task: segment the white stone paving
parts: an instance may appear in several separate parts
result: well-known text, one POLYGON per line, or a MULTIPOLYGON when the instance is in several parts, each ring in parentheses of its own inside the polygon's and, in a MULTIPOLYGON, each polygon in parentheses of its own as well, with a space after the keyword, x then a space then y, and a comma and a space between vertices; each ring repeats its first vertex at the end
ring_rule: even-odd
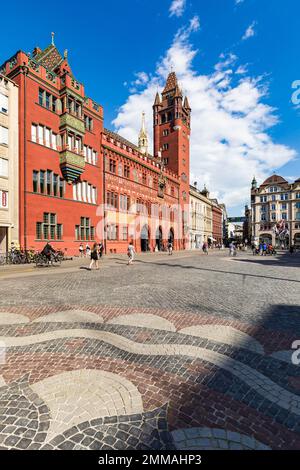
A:
POLYGON ((184 328, 179 331, 179 333, 195 336, 226 344, 236 347, 243 348, 260 354, 264 354, 264 350, 261 344, 256 340, 247 334, 230 326, 213 324, 214 325, 198 325, 184 328))
POLYGON ((39 323, 58 322, 67 322, 72 323, 70 322, 80 323, 78 322, 87 323, 103 323, 103 319, 101 316, 94 313, 82 310, 67 310, 65 311, 57 312, 36 318, 33 322, 39 323))
POLYGON ((48 442, 57 435, 62 433, 71 427, 82 422, 96 418, 108 416, 127 415, 143 412, 143 405, 141 396, 138 390, 130 381, 123 377, 109 372, 96 370, 74 370, 76 371, 65 372, 48 378, 34 384, 31 387, 46 404, 50 411, 51 421, 46 440, 48 442))
POLYGON ((23 323, 27 323, 29 322, 29 318, 27 316, 19 314, 7 312, 0 312, 0 325, 16 324, 23 323))
POLYGON ((150 314, 131 314, 127 315, 122 315, 115 317, 111 319, 106 323, 110 324, 123 325, 141 327, 146 328, 157 329, 175 332, 176 330, 175 325, 166 319, 156 315, 150 314))

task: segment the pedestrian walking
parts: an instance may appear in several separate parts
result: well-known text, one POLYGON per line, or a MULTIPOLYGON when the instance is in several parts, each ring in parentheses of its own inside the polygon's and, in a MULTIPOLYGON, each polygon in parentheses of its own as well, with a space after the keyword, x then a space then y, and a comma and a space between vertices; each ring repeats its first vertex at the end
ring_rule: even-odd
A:
POLYGON ((91 268, 95 265, 96 270, 100 269, 99 268, 99 264, 98 260, 99 258, 99 254, 98 252, 99 248, 97 243, 94 243, 91 252, 91 262, 88 269, 91 270, 93 269, 91 268))
POLYGON ((103 243, 101 241, 99 244, 99 252, 100 258, 102 258, 104 249, 103 243))
POLYGON ((171 241, 168 243, 168 249, 169 255, 172 255, 173 249, 173 245, 171 241))
POLYGON ((79 247, 79 256, 82 257, 83 257, 83 253, 84 249, 82 242, 79 247))
POLYGON ((88 243, 86 244, 85 253, 87 258, 89 258, 91 253, 91 249, 88 243))
POLYGON ((207 242, 204 242, 202 248, 203 253, 207 255, 208 255, 208 246, 207 242))
POLYGON ((132 242, 131 240, 128 246, 127 252, 128 258, 128 265, 131 265, 134 259, 135 249, 133 244, 133 240, 132 242))

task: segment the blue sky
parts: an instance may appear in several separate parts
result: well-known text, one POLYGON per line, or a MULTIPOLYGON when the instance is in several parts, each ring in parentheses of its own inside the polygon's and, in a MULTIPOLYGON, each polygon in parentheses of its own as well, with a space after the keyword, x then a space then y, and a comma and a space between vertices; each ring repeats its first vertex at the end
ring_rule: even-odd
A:
POLYGON ((197 180, 200 186, 207 184, 213 195, 226 202, 232 215, 239 215, 248 198, 249 185, 254 173, 259 181, 274 171, 288 177, 300 177, 300 165, 298 157, 300 153, 300 112, 291 102, 292 82, 300 79, 299 60, 300 28, 300 2, 296 0, 223 0, 134 0, 90 1, 84 5, 76 0, 60 2, 58 10, 52 12, 46 4, 34 1, 21 2, 17 0, 13 3, 5 2, 2 6, 2 14, 10 20, 2 23, 0 34, 0 63, 20 49, 30 52, 37 45, 43 48, 50 43, 51 31, 55 31, 55 43, 60 50, 68 49, 70 65, 76 78, 85 84, 87 94, 104 106, 105 126, 116 129, 127 138, 136 142, 142 110, 146 111, 148 128, 151 139, 151 107, 153 94, 161 87, 172 65, 177 73, 183 88, 188 94, 193 112, 191 147, 192 151, 191 162, 192 180, 197 180))

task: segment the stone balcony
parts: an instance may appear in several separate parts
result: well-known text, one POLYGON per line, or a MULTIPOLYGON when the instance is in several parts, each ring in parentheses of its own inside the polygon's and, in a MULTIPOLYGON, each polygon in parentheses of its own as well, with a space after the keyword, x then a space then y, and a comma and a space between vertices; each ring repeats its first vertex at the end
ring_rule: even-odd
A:
POLYGON ((85 159, 83 155, 69 149, 65 147, 60 153, 60 165, 62 173, 67 182, 71 183, 78 179, 79 176, 83 173, 85 166, 85 159))

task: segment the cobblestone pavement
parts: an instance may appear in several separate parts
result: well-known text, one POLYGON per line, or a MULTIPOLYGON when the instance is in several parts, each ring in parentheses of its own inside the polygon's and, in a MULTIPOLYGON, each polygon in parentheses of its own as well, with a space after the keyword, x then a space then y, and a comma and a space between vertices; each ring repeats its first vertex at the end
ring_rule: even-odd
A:
POLYGON ((0 449, 300 449, 300 366, 292 365, 292 342, 300 339, 300 256, 283 255, 263 258, 245 254, 230 259, 224 251, 207 256, 188 253, 140 255, 132 266, 127 266, 123 255, 103 260, 100 270, 91 272, 79 268, 88 261, 77 260, 61 268, 47 268, 39 270, 5 269, 0 272, 0 449))

